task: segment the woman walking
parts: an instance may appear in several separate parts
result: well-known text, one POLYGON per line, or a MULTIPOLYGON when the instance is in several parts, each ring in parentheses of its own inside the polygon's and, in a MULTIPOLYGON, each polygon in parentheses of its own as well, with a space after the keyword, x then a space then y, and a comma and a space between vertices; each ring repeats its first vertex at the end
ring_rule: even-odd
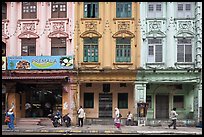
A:
POLYGON ((120 113, 118 108, 115 108, 115 117, 114 121, 117 128, 120 129, 121 124, 120 123, 120 113))
POLYGON ((14 114, 13 109, 8 109, 10 110, 6 113, 6 117, 7 115, 10 119, 10 121, 8 123, 8 127, 10 130, 14 130, 14 121, 15 117, 14 114))

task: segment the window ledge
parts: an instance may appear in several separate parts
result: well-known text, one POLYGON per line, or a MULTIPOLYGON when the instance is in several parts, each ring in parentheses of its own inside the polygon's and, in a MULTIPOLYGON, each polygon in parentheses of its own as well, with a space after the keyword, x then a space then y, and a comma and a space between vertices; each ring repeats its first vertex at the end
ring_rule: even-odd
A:
POLYGON ((81 62, 81 65, 100 65, 100 62, 81 62))
POLYGON ((81 18, 82 22, 84 20, 99 20, 99 21, 103 19, 100 18, 81 18))
POLYGON ((134 18, 113 18, 114 22, 116 20, 134 20, 134 18))
POLYGON ((50 18, 47 20, 52 21, 66 20, 69 20, 69 18, 50 18))
POLYGON ((193 17, 189 18, 174 18, 174 20, 194 20, 195 18, 196 17, 193 17))
POLYGON ((195 65, 195 63, 193 62, 176 62, 175 65, 195 65))
POLYGON ((25 21, 38 21, 39 23, 39 19, 20 19, 17 21, 22 21, 20 22, 25 21))
POLYGON ((146 65, 164 65, 166 63, 162 62, 158 62, 148 63, 147 61, 146 65))
POLYGON ((7 19, 2 19, 2 22, 9 22, 9 20, 7 19))
POLYGON ((150 18, 146 18, 146 20, 166 20, 166 18, 160 18, 162 17, 156 18, 152 18, 148 17, 150 18))
POLYGON ((113 65, 133 65, 133 63, 129 62, 117 62, 113 63, 113 65))

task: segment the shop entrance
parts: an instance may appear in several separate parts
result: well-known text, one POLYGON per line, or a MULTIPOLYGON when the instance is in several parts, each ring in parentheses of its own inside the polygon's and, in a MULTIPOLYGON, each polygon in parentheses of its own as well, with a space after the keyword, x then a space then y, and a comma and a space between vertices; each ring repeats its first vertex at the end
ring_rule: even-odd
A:
POLYGON ((25 116, 26 117, 47 117, 48 115, 49 114, 54 112, 57 110, 62 110, 62 86, 58 84, 51 84, 53 85, 45 84, 31 84, 27 85, 20 85, 22 86, 25 93, 26 98, 25 111, 26 109, 25 116))
POLYGON ((112 94, 106 93, 103 93, 99 94, 99 116, 100 118, 104 118, 104 117, 108 118, 112 117, 112 94))
POLYGON ((165 119, 169 118, 169 96, 167 95, 156 95, 156 118, 159 119, 165 119))

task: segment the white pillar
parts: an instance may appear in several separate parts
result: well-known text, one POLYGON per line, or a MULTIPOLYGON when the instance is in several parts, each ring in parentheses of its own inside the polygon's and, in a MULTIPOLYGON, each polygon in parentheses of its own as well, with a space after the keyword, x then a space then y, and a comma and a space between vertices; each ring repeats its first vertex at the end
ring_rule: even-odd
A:
POLYGON ((177 4, 173 2, 167 2, 167 7, 168 11, 166 16, 167 20, 167 31, 166 35, 167 35, 166 41, 167 39, 166 53, 163 54, 166 55, 166 60, 165 62, 167 63, 167 67, 173 67, 175 62, 177 62, 176 59, 177 55, 176 57, 176 53, 175 51, 176 49, 174 35, 175 32, 174 27, 174 15, 175 11, 174 13, 175 7, 174 9, 174 4, 177 4), (173 52, 175 55, 172 55, 173 52))
POLYGON ((35 51, 38 51, 38 55, 36 56, 39 56, 44 55, 42 56, 49 55, 47 56, 51 55, 51 53, 49 54, 50 53, 46 51, 50 51, 46 49, 48 48, 47 45, 48 45, 47 42, 47 34, 45 30, 46 23, 47 17, 47 7, 46 2, 40 2, 41 6, 38 7, 42 9, 40 9, 40 14, 37 14, 40 16, 38 16, 40 20, 39 25, 39 33, 37 34, 41 34, 39 36, 39 45, 37 45, 38 50, 35 51))
MULTIPOLYGON (((135 82, 134 98, 134 102, 135 112, 137 115, 138 117, 137 107, 137 103, 146 103, 146 86, 147 82, 139 81, 140 82, 135 82)), ((146 118, 147 117, 142 118, 136 117, 139 118, 138 121, 138 126, 145 126, 146 118)))
POLYGON ((9 24, 8 26, 9 38, 10 36, 9 41, 9 49, 10 51, 8 55, 11 56, 21 56, 17 54, 19 53, 15 51, 22 51, 20 50, 21 48, 16 44, 18 43, 17 40, 17 30, 18 24, 17 26, 18 14, 17 3, 20 3, 18 2, 10 2, 11 6, 10 7, 9 24), (17 48, 18 46, 18 50, 17 48))

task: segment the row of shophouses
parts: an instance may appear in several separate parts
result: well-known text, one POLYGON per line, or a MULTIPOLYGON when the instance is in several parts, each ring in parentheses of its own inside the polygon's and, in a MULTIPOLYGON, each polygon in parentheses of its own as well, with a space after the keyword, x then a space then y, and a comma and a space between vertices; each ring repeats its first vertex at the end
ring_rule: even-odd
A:
POLYGON ((187 119, 196 122, 202 121, 202 6, 202 2, 6 2, 2 4, 2 114, 9 108, 13 107, 17 119, 28 117, 47 117, 50 110, 55 112, 58 108, 63 114, 69 113, 74 124, 77 119, 77 110, 81 105, 85 110, 87 119, 114 118, 114 108, 119 107, 124 119, 129 110, 137 118, 142 111, 138 113, 139 103, 146 103, 146 121, 167 120, 169 117, 169 113, 174 106, 179 114, 178 119, 187 121, 187 119), (25 106, 26 102, 32 105, 31 113, 26 112, 25 106))

